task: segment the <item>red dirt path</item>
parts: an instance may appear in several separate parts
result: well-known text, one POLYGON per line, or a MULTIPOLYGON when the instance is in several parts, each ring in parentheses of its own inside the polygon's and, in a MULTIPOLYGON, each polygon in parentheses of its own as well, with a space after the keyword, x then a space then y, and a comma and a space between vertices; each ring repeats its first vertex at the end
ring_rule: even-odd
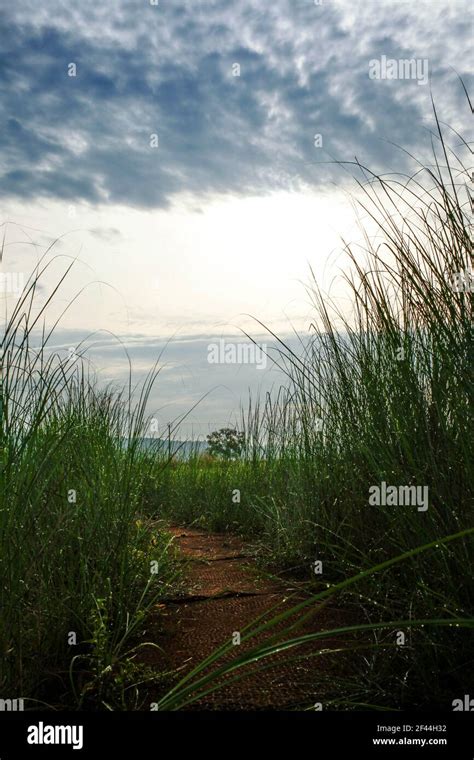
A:
MULTIPOLYGON (((172 528, 176 543, 184 557, 189 560, 186 570, 187 592, 181 597, 161 606, 155 620, 151 621, 147 635, 163 648, 164 655, 150 649, 145 659, 148 664, 161 670, 180 670, 183 675, 244 627, 278 603, 282 605, 279 611, 289 608, 302 599, 301 593, 295 596, 295 590, 282 580, 264 578, 258 570, 247 545, 239 538, 224 534, 211 534, 201 530, 186 528, 172 528)), ((251 675, 235 683, 226 684, 223 688, 191 705, 186 709, 237 710, 269 710, 301 709, 323 701, 321 692, 322 676, 329 677, 331 669, 329 656, 307 656, 323 648, 341 645, 341 640, 335 637, 303 645, 265 659, 264 664, 275 666, 260 673, 246 669, 251 675), (286 662, 289 657, 307 655, 295 662, 286 662)), ((298 629, 295 635, 312 631, 326 630, 341 624, 341 613, 334 609, 323 608, 319 611, 315 608, 315 614, 298 629)), ((230 657, 239 656, 249 644, 245 642, 234 647, 230 657)), ((252 641, 251 647, 269 637, 266 633, 252 641)))

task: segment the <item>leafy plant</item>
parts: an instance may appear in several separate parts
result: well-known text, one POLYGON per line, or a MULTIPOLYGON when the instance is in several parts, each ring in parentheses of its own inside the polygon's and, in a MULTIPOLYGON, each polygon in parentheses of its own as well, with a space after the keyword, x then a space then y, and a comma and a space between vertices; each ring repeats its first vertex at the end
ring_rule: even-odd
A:
POLYGON ((209 453, 214 456, 227 460, 238 458, 241 454, 245 444, 245 437, 244 433, 231 428, 224 428, 213 432, 207 436, 207 441, 209 449, 209 453))

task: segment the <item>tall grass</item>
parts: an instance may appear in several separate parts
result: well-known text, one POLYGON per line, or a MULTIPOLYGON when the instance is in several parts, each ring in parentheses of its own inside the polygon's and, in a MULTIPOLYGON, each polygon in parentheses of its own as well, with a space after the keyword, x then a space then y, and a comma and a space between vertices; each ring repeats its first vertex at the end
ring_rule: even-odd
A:
POLYGON ((73 705, 93 697, 97 704, 107 703, 116 678, 120 681, 123 657, 132 636, 138 631, 151 604, 164 595, 176 572, 166 533, 150 530, 138 517, 145 507, 151 459, 143 456, 139 441, 146 426, 145 407, 157 371, 154 367, 136 400, 131 390, 120 393, 98 387, 80 348, 74 357, 48 349, 53 333, 44 327, 48 307, 69 271, 70 266, 39 309, 36 305, 38 282, 52 262, 45 257, 34 271, 7 320, 2 337, 0 358, 1 406, 0 453, 0 693, 3 698, 23 698, 29 708, 39 701, 73 705), (152 559, 159 562, 159 573, 150 573, 152 559))
MULTIPOLYGON (((472 216, 468 189, 472 172, 459 155, 470 150, 460 136, 445 137, 434 110, 433 162, 425 167, 418 163, 412 176, 378 177, 356 162, 362 210, 370 230, 364 233, 364 256, 358 247, 346 245, 347 267, 344 277, 352 308, 342 308, 319 289, 314 275, 309 289, 316 309, 311 338, 298 353, 281 339, 279 363, 289 380, 278 395, 252 405, 241 423, 249 445, 241 462, 183 463, 163 475, 159 503, 181 519, 196 520, 218 529, 226 526, 259 533, 270 562, 310 575, 313 560, 323 560, 323 581, 336 584, 417 547, 474 526, 472 435, 473 337, 472 216), (415 505, 369 505, 369 489, 384 482, 390 485, 428 487, 429 509, 420 512, 415 505), (241 503, 232 503, 232 489, 241 489, 241 503)), ((435 551, 413 555, 389 573, 361 575, 356 592, 346 599, 360 619, 376 626, 382 621, 473 618, 474 602, 472 534, 452 543, 440 543, 435 551)), ((413 626, 408 645, 354 659, 362 692, 378 704, 400 706, 450 706, 449 695, 459 696, 474 673, 474 641, 464 632, 452 627, 413 626)), ((373 630, 373 643, 381 643, 384 635, 373 630)))

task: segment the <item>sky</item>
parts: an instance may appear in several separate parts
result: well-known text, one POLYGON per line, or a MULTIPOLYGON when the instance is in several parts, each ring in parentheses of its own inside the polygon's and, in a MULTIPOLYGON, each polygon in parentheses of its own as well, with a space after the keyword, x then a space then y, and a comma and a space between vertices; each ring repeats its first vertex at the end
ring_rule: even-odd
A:
MULTIPOLYGON (((290 341, 293 330, 308 336, 314 314, 306 286, 311 265, 322 291, 344 298, 338 278, 347 270, 341 240, 362 240, 354 203, 359 195, 349 163, 356 159, 378 173, 408 171, 410 160, 398 147, 427 159, 434 125, 431 96, 443 121, 465 134, 471 116, 457 75, 472 84, 472 5, 466 0, 363 0, 141 0, 105 1, 19 0, 2 8, 0 23, 0 221, 6 234, 2 272, 26 277, 49 245, 51 265, 43 277, 38 299, 46 298, 56 278, 73 258, 76 264, 50 310, 50 321, 78 294, 56 330, 53 345, 66 353, 86 340, 89 359, 103 381, 126 382, 129 356, 138 382, 160 354, 162 369, 150 401, 163 425, 196 405, 183 427, 183 436, 203 434, 230 421, 248 397, 278 386, 284 379, 269 361, 209 361, 209 347, 217 341, 248 341, 242 330, 272 349, 273 342, 260 323, 290 341), (409 76, 389 76, 386 61, 415 60, 409 76)), ((17 294, 0 293, 9 309, 17 294)))

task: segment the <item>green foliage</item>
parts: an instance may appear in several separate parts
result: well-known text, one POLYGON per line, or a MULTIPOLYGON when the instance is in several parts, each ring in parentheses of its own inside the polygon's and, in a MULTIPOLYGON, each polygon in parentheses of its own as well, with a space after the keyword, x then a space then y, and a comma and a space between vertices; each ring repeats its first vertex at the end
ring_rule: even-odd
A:
POLYGON ((111 391, 98 389, 84 359, 65 358, 48 349, 48 333, 34 330, 47 313, 35 303, 38 280, 48 265, 41 261, 7 322, 0 349, 1 405, 0 464, 0 693, 54 702, 67 686, 69 666, 73 660, 86 671, 90 662, 95 663, 95 679, 120 658, 130 637, 137 634, 146 609, 165 594, 176 572, 168 537, 159 526, 142 527, 136 517, 143 507, 153 461, 142 454, 139 443, 144 427, 144 406, 156 373, 155 369, 145 383, 138 402, 111 391), (160 574, 150 575, 150 560, 159 560, 160 574), (77 644, 69 644, 69 633, 75 634, 77 644))
POLYGON ((244 433, 231 428, 224 428, 213 432, 207 436, 207 441, 210 455, 222 458, 228 460, 238 458, 241 454, 245 444, 245 437, 244 433))

